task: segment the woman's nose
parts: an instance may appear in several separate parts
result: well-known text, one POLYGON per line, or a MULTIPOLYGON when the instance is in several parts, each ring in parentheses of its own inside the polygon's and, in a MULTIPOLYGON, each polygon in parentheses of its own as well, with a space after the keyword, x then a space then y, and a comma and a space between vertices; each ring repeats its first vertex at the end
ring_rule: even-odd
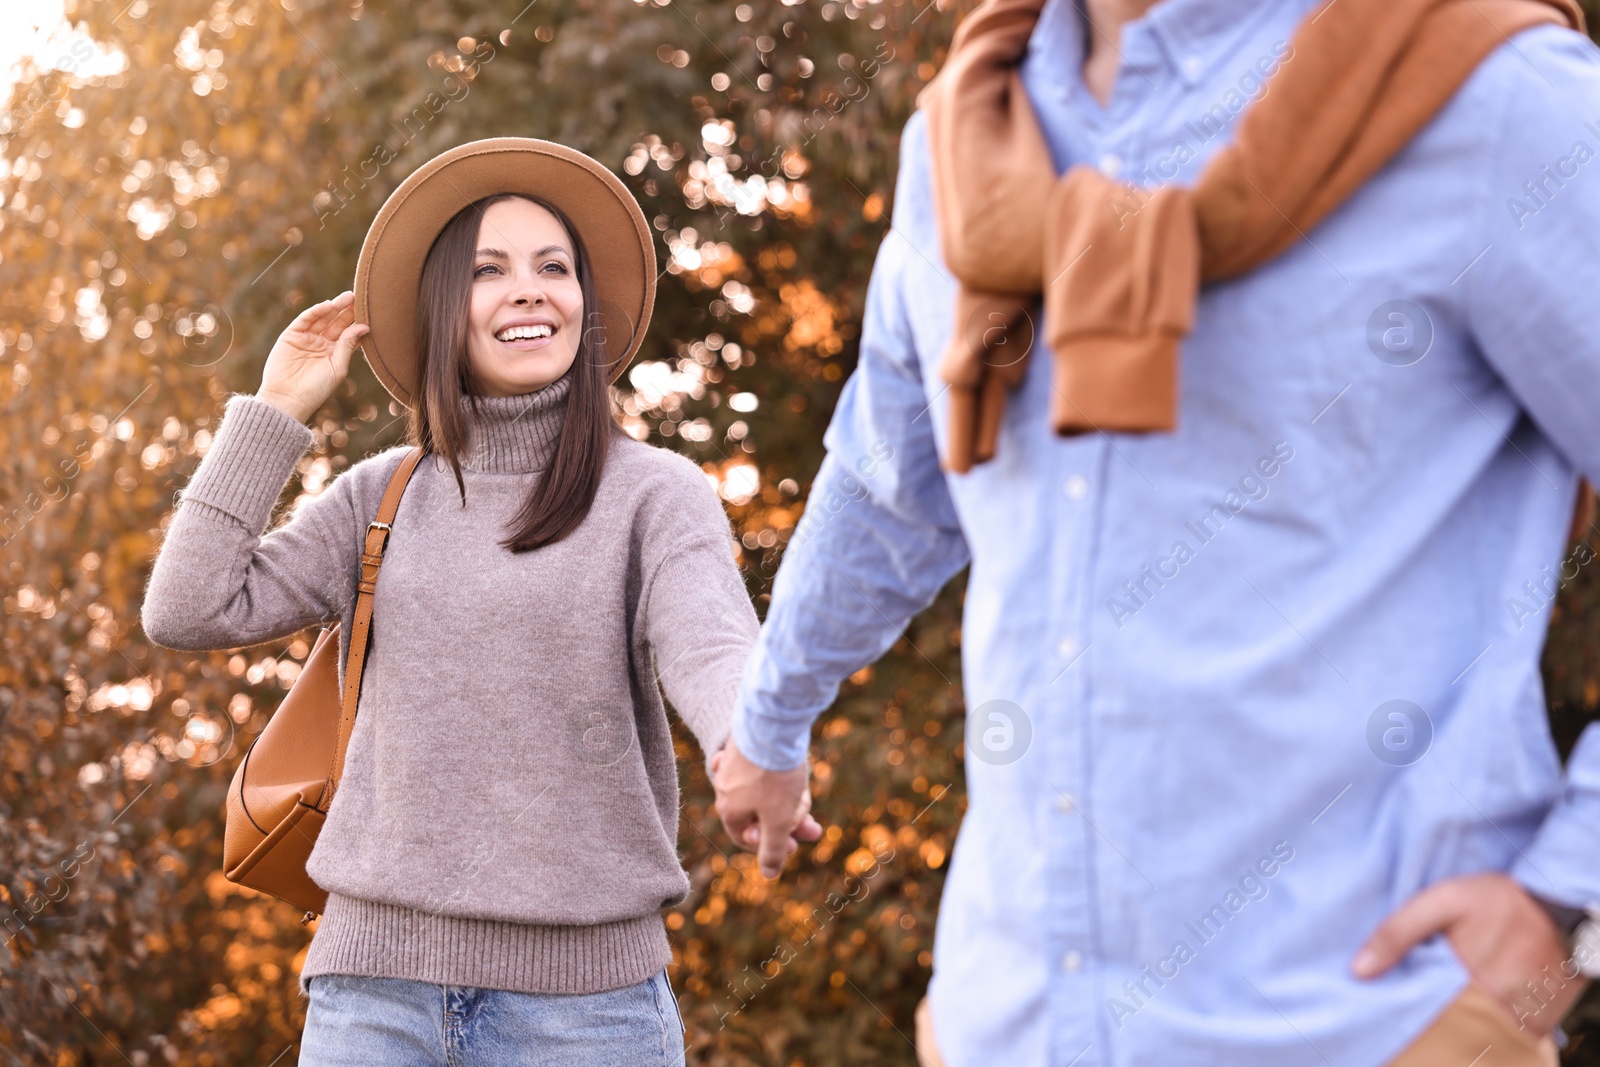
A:
POLYGON ((519 275, 515 282, 512 297, 514 303, 518 304, 543 302, 546 298, 536 277, 529 275, 519 275))

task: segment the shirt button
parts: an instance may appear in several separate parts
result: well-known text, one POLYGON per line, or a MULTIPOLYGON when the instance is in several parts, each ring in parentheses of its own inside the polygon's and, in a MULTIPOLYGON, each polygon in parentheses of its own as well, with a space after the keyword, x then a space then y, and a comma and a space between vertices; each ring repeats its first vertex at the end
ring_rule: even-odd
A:
POLYGON ((1106 177, 1115 178, 1120 171, 1122 164, 1121 158, 1114 153, 1106 153, 1101 156, 1098 162, 1098 168, 1106 177))
POLYGON ((1072 657, 1077 651, 1079 646, 1077 641, 1071 635, 1063 638, 1058 642, 1057 649, 1059 654, 1063 657, 1072 657))
POLYGON ((1087 495, 1088 487, 1087 479, 1080 475, 1073 475, 1064 483, 1063 490, 1066 496, 1074 500, 1081 500, 1087 495))
POLYGON ((1065 813, 1069 813, 1075 809, 1076 805, 1075 798, 1070 794, 1059 794, 1056 803, 1056 807, 1059 812, 1065 813))
POLYGON ((1204 64, 1201 56, 1197 55, 1192 55, 1185 58, 1182 62, 1182 70, 1191 77, 1197 77, 1203 69, 1204 64))
POLYGON ((1082 955, 1079 952, 1075 951, 1068 951, 1063 957, 1061 962, 1062 970, 1066 973, 1076 973, 1081 969, 1083 961, 1082 955))

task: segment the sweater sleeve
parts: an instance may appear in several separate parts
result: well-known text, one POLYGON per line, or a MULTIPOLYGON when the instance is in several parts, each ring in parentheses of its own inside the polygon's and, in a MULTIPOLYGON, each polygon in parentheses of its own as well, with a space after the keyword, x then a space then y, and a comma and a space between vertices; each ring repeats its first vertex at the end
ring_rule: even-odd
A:
POLYGON ((644 630, 655 657, 657 676, 672 706, 700 743, 709 776, 710 760, 727 739, 744 666, 761 627, 734 557, 730 522, 716 494, 697 467, 683 459, 687 471, 683 484, 660 509, 667 518, 645 543, 644 630))
POLYGON ((293 634, 312 624, 338 619, 352 596, 360 549, 349 470, 319 496, 300 505, 285 526, 264 534, 278 500, 302 455, 313 441, 313 431, 278 408, 249 394, 236 394, 229 399, 212 445, 183 491, 150 576, 141 610, 141 625, 152 642, 176 650, 197 651, 245 647, 293 634))

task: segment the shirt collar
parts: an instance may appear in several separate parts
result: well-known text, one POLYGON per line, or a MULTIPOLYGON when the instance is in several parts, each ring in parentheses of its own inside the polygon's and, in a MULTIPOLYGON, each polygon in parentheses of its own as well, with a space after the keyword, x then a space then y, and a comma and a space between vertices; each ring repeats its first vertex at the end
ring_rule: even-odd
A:
MULTIPOLYGON (((1185 85, 1191 86, 1198 82, 1218 59, 1250 28, 1258 15, 1277 4, 1308 8, 1315 0, 1158 0, 1144 15, 1124 25, 1124 37, 1146 30, 1158 43, 1167 63, 1185 85)), ((1078 0, 1046 0, 1026 49, 1053 57, 1063 57, 1076 66, 1062 81, 1071 87, 1081 87, 1081 66, 1087 34, 1087 16, 1078 0)))
POLYGON ((1178 75, 1188 85, 1193 85, 1248 31, 1262 12, 1271 7, 1284 5, 1285 0, 1160 0, 1144 16, 1178 75))

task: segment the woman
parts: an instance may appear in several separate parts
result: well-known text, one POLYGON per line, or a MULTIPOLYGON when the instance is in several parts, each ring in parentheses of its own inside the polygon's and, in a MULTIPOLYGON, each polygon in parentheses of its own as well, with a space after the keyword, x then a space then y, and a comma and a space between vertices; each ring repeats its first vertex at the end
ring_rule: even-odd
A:
MULTIPOLYGON (((330 894, 299 979, 309 1003, 300 1063, 682 1064, 683 1027, 664 968, 671 954, 659 909, 684 901, 690 887, 675 850, 679 810, 675 755, 656 677, 706 754, 720 754, 757 621, 730 552, 728 521, 702 470, 683 455, 637 442, 620 429, 606 391, 641 341, 654 293, 654 252, 642 212, 615 176, 580 152, 537 140, 500 137, 454 148, 411 175, 386 202, 361 250, 356 289, 302 311, 269 352, 258 393, 231 396, 211 447, 183 493, 147 588, 142 621, 151 640, 180 650, 248 646, 340 618, 346 656, 364 532, 410 443, 429 450, 401 496, 374 594, 372 639, 343 777, 306 870, 330 894), (408 442, 355 463, 279 528, 263 534, 277 499, 314 436, 305 424, 343 379, 358 341, 383 384, 409 409, 408 442)), ((807 814, 794 838, 815 841, 821 829, 807 814)))

